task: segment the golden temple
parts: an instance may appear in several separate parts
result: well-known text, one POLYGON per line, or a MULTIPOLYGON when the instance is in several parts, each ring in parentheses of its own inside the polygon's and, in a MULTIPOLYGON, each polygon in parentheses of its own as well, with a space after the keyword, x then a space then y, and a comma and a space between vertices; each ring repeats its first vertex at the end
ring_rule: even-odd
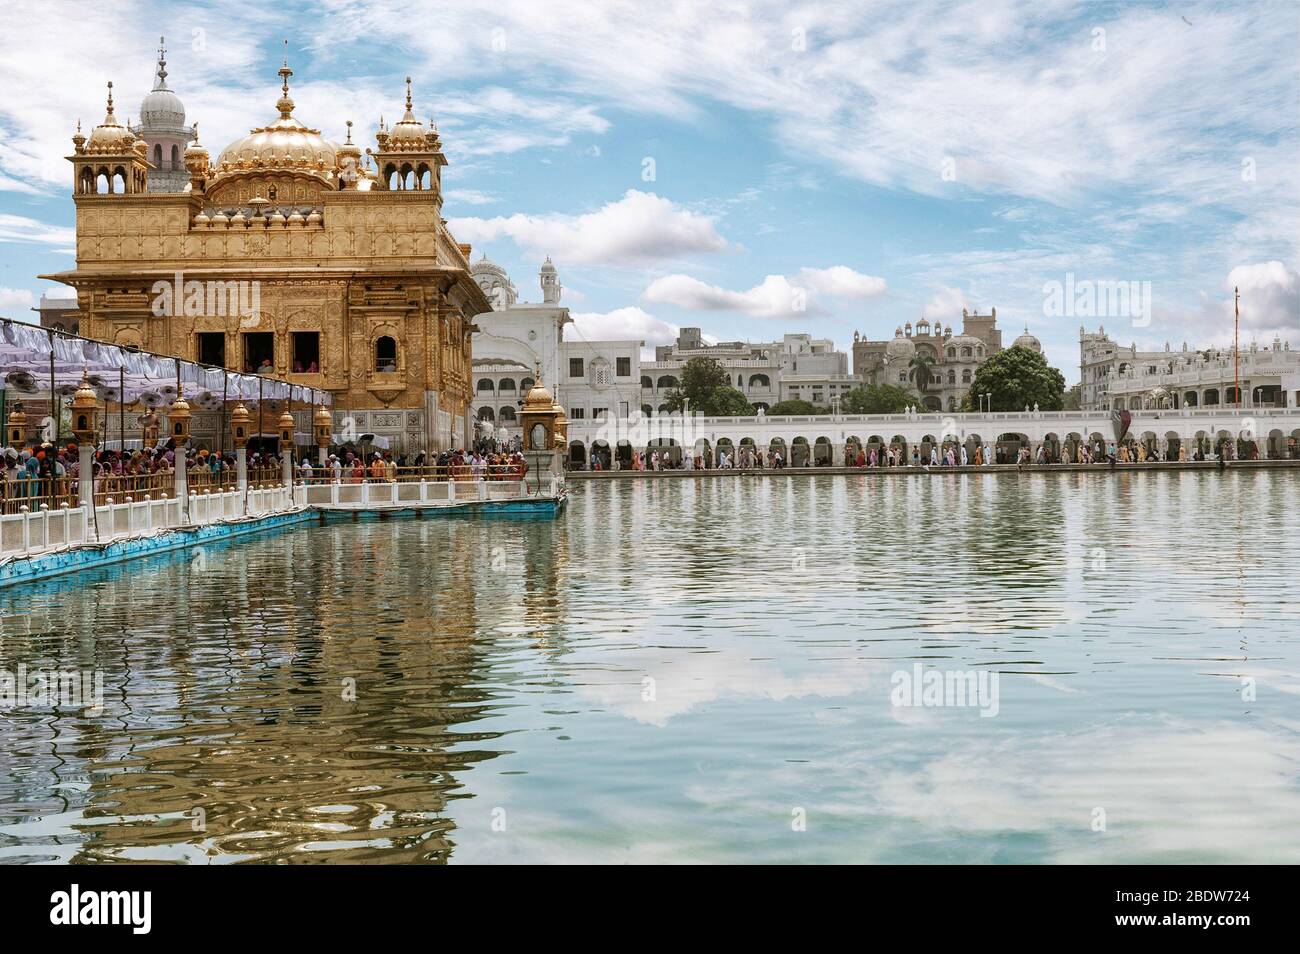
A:
MULTIPOLYGON (((456 244, 442 216, 441 168, 447 163, 437 129, 415 117, 409 76, 403 119, 375 131, 374 170, 350 135, 338 145, 295 117, 286 56, 275 119, 229 145, 213 161, 196 134, 182 155, 189 183, 179 192, 150 191, 150 143, 115 117, 110 82, 106 118, 85 137, 78 126, 72 156, 76 226, 76 269, 43 276, 76 288, 83 336, 246 372, 261 372, 333 393, 336 430, 382 434, 398 449, 435 451, 463 446, 472 436, 470 367, 472 319, 491 307, 470 273, 469 247, 456 244)), ((219 433, 220 414, 196 415, 195 438, 219 433)), ((311 408, 296 409, 310 428, 311 408)))

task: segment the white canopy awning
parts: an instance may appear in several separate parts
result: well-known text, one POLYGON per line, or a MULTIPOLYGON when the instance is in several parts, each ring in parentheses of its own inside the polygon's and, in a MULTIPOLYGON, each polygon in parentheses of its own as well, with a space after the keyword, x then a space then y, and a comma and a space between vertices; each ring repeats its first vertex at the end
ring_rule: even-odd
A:
POLYGON ((304 403, 333 405, 331 393, 263 375, 244 374, 83 338, 0 317, 0 370, 5 386, 23 394, 33 394, 50 390, 52 380, 55 393, 78 386, 85 372, 102 400, 130 403, 143 399, 144 404, 155 406, 169 403, 176 397, 178 374, 184 394, 202 404, 219 405, 223 396, 228 401, 270 400, 290 399, 304 403))

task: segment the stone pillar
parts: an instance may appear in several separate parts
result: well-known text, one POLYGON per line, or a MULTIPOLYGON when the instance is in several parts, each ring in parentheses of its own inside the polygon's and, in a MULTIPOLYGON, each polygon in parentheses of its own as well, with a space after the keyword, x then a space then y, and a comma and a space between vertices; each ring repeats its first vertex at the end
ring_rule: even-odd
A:
POLYGON ((242 510, 245 517, 248 512, 248 489, 247 454, 246 447, 240 445, 236 451, 236 466, 237 486, 242 498, 242 510))
POLYGON ((80 443, 78 447, 79 457, 78 475, 79 501, 86 524, 87 531, 83 539, 89 539, 90 533, 95 532, 97 541, 97 523, 94 512, 94 496, 93 447, 87 443, 80 443))
POLYGON ((181 502, 183 525, 190 525, 190 505, 187 482, 186 454, 184 445, 178 444, 175 450, 174 470, 175 480, 174 485, 176 498, 181 502))
POLYGON ((282 452, 282 478, 285 488, 292 493, 293 481, 293 452, 291 447, 285 447, 282 452))

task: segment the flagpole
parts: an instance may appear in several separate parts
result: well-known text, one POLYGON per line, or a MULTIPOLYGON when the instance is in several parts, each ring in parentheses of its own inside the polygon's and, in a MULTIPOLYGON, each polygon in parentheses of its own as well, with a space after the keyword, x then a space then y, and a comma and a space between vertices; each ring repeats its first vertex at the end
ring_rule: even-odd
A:
POLYGON ((1234 386, 1236 394, 1236 405, 1239 410, 1241 404, 1241 393, 1239 371, 1239 289, 1234 286, 1234 386))

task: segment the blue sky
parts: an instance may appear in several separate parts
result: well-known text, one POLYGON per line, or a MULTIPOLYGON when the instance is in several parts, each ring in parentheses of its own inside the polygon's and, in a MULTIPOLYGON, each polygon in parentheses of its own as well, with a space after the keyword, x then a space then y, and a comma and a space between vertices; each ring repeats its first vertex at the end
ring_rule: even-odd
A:
POLYGON ((34 277, 72 263, 69 138, 79 117, 88 130, 104 113, 104 82, 114 80, 119 117, 132 116, 151 85, 158 35, 167 34, 169 81, 212 152, 274 116, 283 38, 288 38, 296 116, 341 141, 348 118, 368 146, 379 115, 399 117, 406 74, 413 76, 417 112, 438 122, 448 156, 445 211, 456 235, 509 269, 524 297, 537 300, 536 267, 551 254, 583 335, 669 341, 679 325, 698 325, 715 338, 766 340, 805 330, 847 346, 855 329, 876 339, 922 314, 960 329, 961 308, 996 308, 1008 342, 1027 325, 1071 382, 1078 378, 1078 326, 1103 324, 1121 343, 1197 345, 1231 340, 1231 287, 1241 286, 1247 340, 1283 336, 1300 348, 1300 4, 1292 3, 706 3, 447 2, 332 1, 312 4, 44 3, 40 15, 12 24, 0 81, 0 315, 23 318, 47 285, 34 277), (1045 305, 1044 284, 1077 282, 1151 282, 1152 315, 1053 315, 1045 305))

